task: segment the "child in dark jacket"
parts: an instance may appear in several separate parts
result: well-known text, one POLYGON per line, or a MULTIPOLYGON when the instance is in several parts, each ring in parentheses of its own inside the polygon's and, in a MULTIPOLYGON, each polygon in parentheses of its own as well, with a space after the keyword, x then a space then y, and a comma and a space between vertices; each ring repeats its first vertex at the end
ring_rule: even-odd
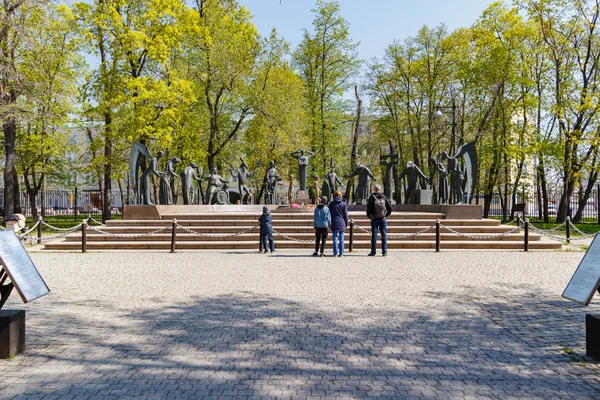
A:
POLYGON ((258 221, 260 222, 260 238, 264 252, 264 253, 268 253, 267 242, 267 237, 270 247, 270 252, 273 253, 274 251, 274 245, 272 225, 272 217, 269 209, 266 205, 263 208, 263 214, 259 217, 258 221))

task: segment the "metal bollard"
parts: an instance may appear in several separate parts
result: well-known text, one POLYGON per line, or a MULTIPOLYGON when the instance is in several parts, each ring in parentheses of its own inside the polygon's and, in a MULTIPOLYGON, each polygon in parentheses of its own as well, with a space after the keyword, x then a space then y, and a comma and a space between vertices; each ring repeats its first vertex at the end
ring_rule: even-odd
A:
POLYGON ((87 219, 84 219, 82 222, 82 253, 85 253, 87 250, 87 219))
POLYGON ((170 252, 173 253, 175 252, 176 246, 176 238, 177 220, 175 219, 173 219, 172 224, 172 231, 171 244, 171 248, 170 252))
POLYGON ((42 225, 43 219, 40 215, 38 218, 37 238, 37 244, 41 244, 42 240, 42 225))
POLYGON ((525 218, 524 223, 525 221, 524 242, 524 251, 527 252, 529 248, 529 219, 525 218))
POLYGON ((566 240, 567 244, 570 244, 571 232, 571 220, 569 216, 567 216, 566 219, 566 240))
POLYGON ((436 244, 435 242, 436 248, 436 252, 439 252, 440 250, 440 220, 438 219, 436 219, 436 244))
POLYGON ((440 252, 440 220, 441 219, 437 218, 435 220, 435 252, 438 253, 440 252))
POLYGON ((350 225, 349 244, 349 250, 347 251, 352 252, 353 250, 353 245, 354 227, 354 220, 352 219, 350 219, 350 225))

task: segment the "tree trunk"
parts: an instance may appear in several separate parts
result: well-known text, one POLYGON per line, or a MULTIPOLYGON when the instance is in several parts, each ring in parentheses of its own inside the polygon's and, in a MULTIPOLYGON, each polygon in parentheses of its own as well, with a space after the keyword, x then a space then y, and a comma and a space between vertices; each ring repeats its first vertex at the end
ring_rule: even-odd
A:
POLYGON ((3 122, 3 129, 5 144, 5 158, 4 181, 4 217, 15 213, 15 202, 18 201, 18 192, 15 192, 16 182, 16 158, 15 147, 17 126, 14 117, 8 116, 3 122))
MULTIPOLYGON (((357 100, 357 106, 355 118, 353 122, 353 126, 352 149, 350 161, 350 168, 353 169, 356 164, 357 159, 358 147, 358 138, 361 115, 362 105, 362 100, 359 98, 357 86, 355 84, 355 96, 357 100)), ((346 189, 345 198, 350 205, 350 194, 353 187, 354 182, 353 178, 349 178, 347 182, 346 189)))
POLYGON ((111 220, 111 209, 112 187, 112 156, 113 148, 111 136, 112 132, 111 133, 112 127, 111 125, 112 121, 112 115, 107 111, 104 115, 105 123, 105 140, 104 155, 105 159, 104 172, 104 185, 102 197, 102 217, 103 223, 107 220, 111 220))

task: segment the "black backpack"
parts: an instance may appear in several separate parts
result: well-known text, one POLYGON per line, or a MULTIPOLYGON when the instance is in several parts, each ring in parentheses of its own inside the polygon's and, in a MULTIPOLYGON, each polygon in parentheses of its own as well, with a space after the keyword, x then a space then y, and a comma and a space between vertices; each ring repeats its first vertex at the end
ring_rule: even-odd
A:
POLYGON ((374 217, 377 218, 382 218, 386 216, 387 212, 386 203, 384 198, 380 197, 375 197, 374 202, 374 217))

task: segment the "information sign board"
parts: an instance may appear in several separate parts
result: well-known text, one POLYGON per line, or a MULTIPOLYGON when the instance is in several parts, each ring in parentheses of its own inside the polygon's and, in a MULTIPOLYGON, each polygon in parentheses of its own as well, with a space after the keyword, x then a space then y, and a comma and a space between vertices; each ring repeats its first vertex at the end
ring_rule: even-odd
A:
POLYGON ((600 285, 600 241, 598 233, 594 238, 590 246, 572 277, 564 291, 562 297, 573 301, 583 305, 588 305, 600 285))
POLYGON ((0 262, 23 301, 25 303, 30 302, 51 292, 48 287, 37 270, 31 259, 22 245, 19 239, 12 230, 0 231, 0 262))

